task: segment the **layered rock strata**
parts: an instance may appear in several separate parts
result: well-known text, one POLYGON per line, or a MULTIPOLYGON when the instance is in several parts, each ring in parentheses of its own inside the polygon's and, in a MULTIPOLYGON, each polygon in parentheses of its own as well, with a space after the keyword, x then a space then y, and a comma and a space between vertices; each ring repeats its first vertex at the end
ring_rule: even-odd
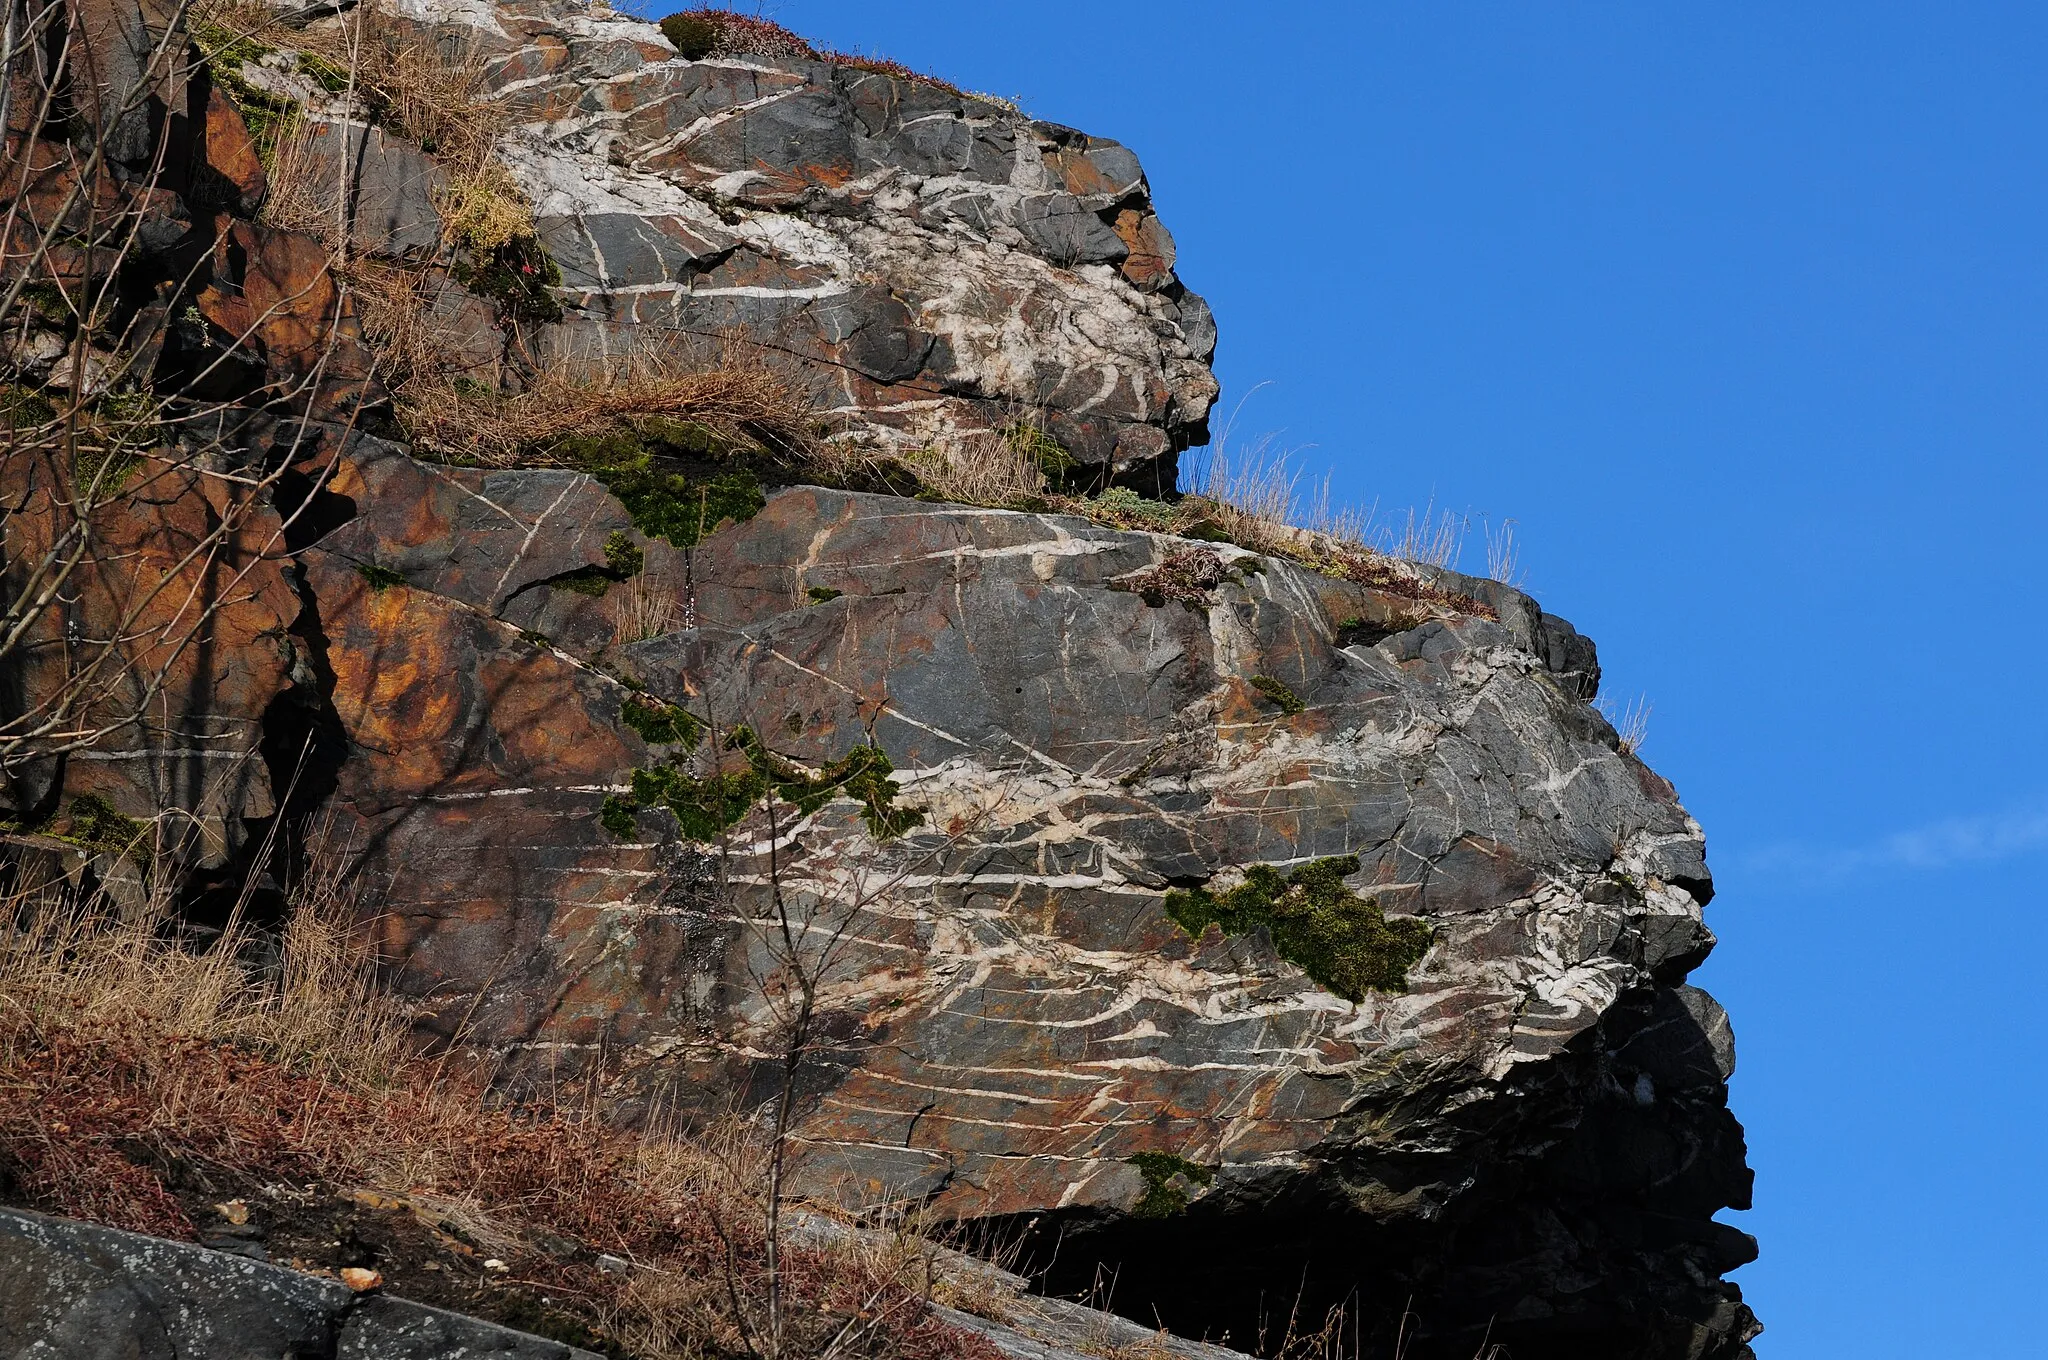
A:
MULTIPOLYGON (((882 449, 914 448, 949 435, 1027 420, 1042 424, 1075 458, 1148 487, 1173 488, 1173 454, 1206 438, 1216 329, 1206 304, 1177 279, 1173 239, 1152 208, 1145 172, 1128 148, 932 82, 794 56, 679 57, 654 25, 570 2, 496 6, 402 0, 393 17, 479 55, 491 89, 515 112, 499 154, 535 210, 539 237, 559 272, 562 318, 466 345, 472 376, 495 382, 505 362, 577 362, 711 342, 754 346, 802 366, 822 412, 882 449)), ((356 234, 365 245, 396 255, 431 253, 440 233, 436 170, 419 152, 363 126, 361 109, 279 58, 247 68, 249 81, 302 102, 322 122, 314 148, 333 175, 347 165, 356 234)))

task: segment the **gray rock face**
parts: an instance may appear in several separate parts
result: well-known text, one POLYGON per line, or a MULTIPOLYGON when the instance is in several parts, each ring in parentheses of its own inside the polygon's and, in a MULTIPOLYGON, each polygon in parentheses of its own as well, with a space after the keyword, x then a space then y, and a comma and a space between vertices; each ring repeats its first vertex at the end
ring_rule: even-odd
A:
POLYGON ((590 1352, 404 1300, 354 1294, 340 1282, 198 1247, 0 1208, 0 1357, 9 1360, 309 1360, 463 1360, 494 1356, 504 1360, 598 1360, 590 1352))
POLYGON ((332 204, 349 222, 351 243, 355 248, 383 254, 402 255, 432 251, 440 242, 443 227, 434 201, 447 189, 447 177, 435 163, 417 149, 377 127, 365 123, 308 120, 303 151, 311 196, 322 205, 332 204))
POLYGON ((736 846, 737 911, 703 894, 708 861, 655 812, 624 842, 597 826, 598 803, 665 758, 622 722, 627 676, 654 694, 769 734, 789 756, 821 765, 872 739, 889 754, 923 828, 879 845, 844 801, 779 832, 783 889, 846 932, 829 981, 834 1040, 813 1064, 802 1131, 811 1191, 915 1199, 952 1218, 1058 1224, 1066 1262, 1116 1263, 1125 1300, 1196 1334, 1248 1335, 1255 1294, 1310 1284, 1398 1313, 1408 1294, 1430 1304, 1424 1344, 1469 1349, 1491 1317, 1521 1352, 1741 1355, 1749 1317, 1720 1277, 1754 1249, 1710 1216, 1749 1197, 1740 1130, 1726 1110, 1726 1017, 1682 978, 1712 947, 1700 910, 1712 890, 1698 825, 1588 704, 1599 672, 1591 643, 1513 590, 1447 573, 1415 573, 1477 602, 1455 609, 1216 546, 1102 529, 1084 521, 796 488, 687 556, 650 552, 640 589, 670 594, 680 630, 620 641, 603 602, 547 585, 616 532, 601 491, 556 472, 488 474, 508 531, 465 534, 440 506, 486 474, 420 468, 386 450, 338 476, 359 514, 315 553, 403 552, 422 588, 379 601, 349 571, 311 565, 351 751, 337 802, 409 987, 438 998, 538 1080, 601 1049, 621 1059, 620 1097, 717 1109, 757 1088, 773 1032, 758 981, 774 974, 758 826, 736 846), (1167 889, 1353 855, 1352 889, 1433 934, 1404 991, 1342 1000, 1281 957, 1264 933, 1192 939, 1161 910, 1167 889), (1178 1218, 1147 1219, 1142 1153, 1181 1157, 1208 1173, 1178 1218), (1202 603, 1151 603, 1129 583, 1190 550, 1216 557, 1202 603), (369 658, 399 673, 477 676, 406 700, 449 734, 428 744, 369 658), (542 626, 553 650, 512 634, 542 626))
MULTIPOLYGON (((32 1213, 0 1209, 0 1360, 466 1360, 598 1360, 590 1352, 458 1314, 384 1295, 356 1295, 334 1279, 305 1274, 230 1254, 32 1213)), ((1156 1334, 1115 1315, 1055 1299, 1031 1298, 1023 1278, 943 1248, 932 1248, 931 1264, 942 1278, 972 1282, 1005 1322, 935 1305, 940 1320, 985 1339, 1013 1360, 1082 1360, 1109 1347, 1145 1346, 1175 1360, 1248 1360, 1238 1352, 1156 1334)), ((812 1229, 800 1218, 791 1233, 801 1236, 812 1229)))

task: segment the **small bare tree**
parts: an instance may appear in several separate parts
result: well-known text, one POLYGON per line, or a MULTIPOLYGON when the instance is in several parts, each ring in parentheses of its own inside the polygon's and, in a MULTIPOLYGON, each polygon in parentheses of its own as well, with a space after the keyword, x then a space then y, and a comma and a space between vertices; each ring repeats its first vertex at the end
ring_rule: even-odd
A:
POLYGON ((903 897, 911 883, 942 863, 1000 807, 1000 798, 907 845, 901 838, 924 822, 924 810, 899 805, 892 764, 873 738, 873 724, 887 703, 870 703, 868 739, 834 762, 811 766, 773 750, 751 724, 721 724, 673 705, 638 697, 629 704, 628 721, 657 744, 677 748, 668 765, 635 773, 632 795, 607 804, 608 826, 624 835, 639 812, 665 807, 685 836, 707 846, 714 864, 713 892, 749 931, 748 981, 759 1008, 745 1047, 766 1059, 769 1090, 752 1092, 755 1119, 766 1135, 758 1162, 760 1277, 743 1278, 736 1224, 719 1223, 729 1247, 726 1287, 747 1348, 759 1360, 779 1360, 799 1352, 823 1360, 849 1349, 887 1318, 861 1309, 827 1337, 794 1336, 785 1275, 787 1223, 805 1077, 817 1064, 854 1057, 864 1042, 831 1036, 826 1023, 842 990, 858 984, 854 966, 861 922, 903 897), (849 799, 856 810, 843 827, 805 843, 818 817, 846 813, 849 799))

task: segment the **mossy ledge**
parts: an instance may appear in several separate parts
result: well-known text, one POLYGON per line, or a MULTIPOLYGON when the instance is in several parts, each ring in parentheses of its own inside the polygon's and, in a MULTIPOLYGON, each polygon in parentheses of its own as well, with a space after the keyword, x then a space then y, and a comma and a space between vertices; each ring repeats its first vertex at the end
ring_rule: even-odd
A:
POLYGON ((1242 884, 1217 896, 1202 888, 1168 891, 1163 905, 1169 916, 1196 941, 1214 924, 1226 935, 1242 935, 1264 928, 1279 956, 1301 967, 1313 980, 1348 1001, 1361 1002, 1370 991, 1397 993, 1407 990, 1407 973, 1429 949, 1432 933, 1427 923, 1409 918, 1387 918, 1376 898, 1363 898, 1346 888, 1343 880, 1361 869, 1357 856, 1315 860, 1285 876, 1266 864, 1250 867, 1242 884))
MULTIPOLYGON (((571 436, 531 451, 589 472, 623 504, 636 529, 650 538, 664 538, 676 548, 691 548, 723 524, 746 522, 766 505, 760 476, 745 464, 748 452, 697 422, 649 415, 607 429, 571 436), (731 461, 735 466, 693 476, 669 469, 677 461, 698 465, 731 461)), ((644 560, 630 542, 607 541, 608 570, 618 577, 637 574, 644 560)))

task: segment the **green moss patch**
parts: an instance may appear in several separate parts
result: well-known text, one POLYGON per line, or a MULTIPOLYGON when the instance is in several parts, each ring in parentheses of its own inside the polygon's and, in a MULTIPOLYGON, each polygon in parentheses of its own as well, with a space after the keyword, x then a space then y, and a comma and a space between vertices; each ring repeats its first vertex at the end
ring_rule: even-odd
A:
POLYGON ((57 416, 56 409, 48 399, 36 391, 13 385, 0 385, 0 424, 10 431, 32 429, 54 422, 57 416))
POLYGON ((605 545, 605 555, 607 568, 621 578, 628 578, 639 575, 644 569, 644 553, 626 533, 615 531, 608 535, 605 545))
POLYGON ((1085 504, 1090 517, 1111 527, 1156 532, 1169 532, 1180 518, 1180 513, 1173 505, 1147 498, 1125 486, 1111 486, 1085 504))
POLYGON ((923 821, 922 812, 894 806, 901 789, 891 777, 895 768, 886 753, 876 746, 858 746, 814 774, 769 750, 749 728, 739 727, 727 739, 728 748, 745 752, 752 768, 768 781, 778 797, 795 807, 800 814, 808 817, 837 796, 851 797, 862 804, 862 815, 872 833, 880 840, 900 836, 923 821))
POLYGON ((1249 682, 1252 687, 1277 705, 1289 716, 1299 715, 1306 710, 1306 704, 1290 687, 1273 677, 1265 675, 1253 675, 1249 682))
POLYGON ((604 798, 600 812, 600 823, 614 837, 623 840, 631 840, 637 836, 637 815, 642 805, 633 798, 622 795, 612 795, 604 798))
POLYGON ((1283 876, 1269 865, 1252 866, 1244 883, 1218 896, 1203 889, 1169 891, 1163 904, 1171 919, 1198 941, 1212 924, 1228 936, 1266 930, 1278 955, 1302 968, 1314 981, 1347 1000, 1360 1002, 1369 991, 1404 992, 1408 970, 1425 955, 1433 932, 1424 922, 1406 918, 1388 919, 1376 899, 1359 897, 1342 882, 1361 868, 1357 856, 1317 860, 1283 876))
POLYGON ((76 797, 71 801, 66 838, 88 849, 115 857, 128 857, 146 873, 155 856, 151 824, 121 814, 106 800, 96 795, 84 794, 76 797))
MULTIPOLYGON (((758 476, 744 468, 690 477, 656 460, 718 461, 734 456, 739 450, 702 425, 666 417, 646 417, 556 441, 537 451, 587 471, 621 502, 639 531, 651 538, 659 536, 679 548, 692 547, 726 523, 745 522, 765 507, 765 494, 758 476)), ((607 561, 616 576, 633 575, 644 565, 630 541, 619 535, 607 542, 607 561)))
POLYGON ((828 587, 814 586, 807 589, 807 595, 811 603, 816 604, 826 603, 841 597, 844 592, 828 587))
POLYGON ((587 567, 550 578, 546 584, 551 588, 565 590, 592 598, 603 598, 617 579, 605 568, 587 567))
POLYGON ((1146 1192, 1132 1210, 1134 1216, 1148 1218, 1172 1217, 1186 1210, 1192 1197, 1190 1190, 1209 1186, 1214 1180, 1213 1170, 1173 1154, 1158 1152, 1143 1152, 1126 1159, 1143 1175, 1147 1187, 1146 1192))
POLYGON ((673 814, 685 839, 702 842, 715 840, 722 833, 739 823, 767 792, 767 780, 751 768, 722 771, 700 778, 672 766, 632 772, 631 811, 644 807, 666 806, 673 814))
POLYGON ((1050 482, 1057 486, 1065 476, 1081 464, 1060 442, 1039 426, 1028 422, 1017 422, 1000 431, 1012 449, 1031 459, 1050 482))
POLYGON ((659 26, 663 34, 683 58, 694 61, 708 56, 717 48, 720 37, 720 27, 709 18, 701 14, 678 13, 662 19, 659 26))
POLYGON ((402 586, 408 584, 405 576, 398 572, 375 564, 357 564, 356 571, 369 585, 372 590, 379 592, 394 586, 402 586))
POLYGON ((678 745, 694 750, 701 740, 702 726, 695 717, 682 708, 638 695, 628 699, 622 710, 622 720, 648 743, 654 745, 678 745))
MULTIPOLYGON (((769 750, 751 728, 735 727, 722 742, 722 750, 742 756, 745 765, 698 777, 674 765, 633 771, 630 797, 617 795, 605 800, 602 823, 620 837, 631 835, 638 811, 663 805, 672 812, 685 839, 709 842, 734 826, 771 794, 803 817, 813 814, 837 797, 850 797, 862 805, 862 817, 878 840, 898 837, 923 822, 923 811, 895 805, 901 790, 892 778, 894 765, 879 747, 861 746, 815 772, 769 750)), ((626 720, 636 728, 673 734, 678 743, 693 747, 702 728, 697 719, 681 710, 637 700, 628 703, 626 720), (637 723, 633 705, 642 705, 637 723)))

